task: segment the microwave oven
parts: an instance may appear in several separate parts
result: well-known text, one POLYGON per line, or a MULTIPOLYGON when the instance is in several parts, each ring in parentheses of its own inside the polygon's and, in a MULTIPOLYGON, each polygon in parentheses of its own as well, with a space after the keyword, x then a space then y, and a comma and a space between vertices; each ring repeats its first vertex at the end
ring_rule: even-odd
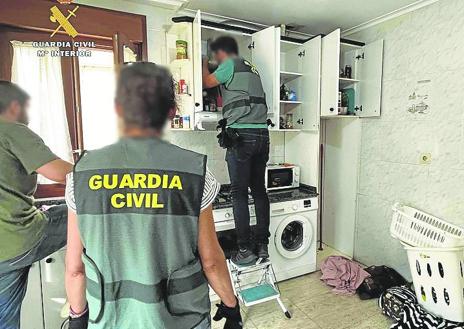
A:
POLYGON ((296 188, 300 186, 300 169, 297 165, 281 164, 274 165, 269 165, 266 167, 265 184, 268 191, 284 189, 292 188, 296 188))

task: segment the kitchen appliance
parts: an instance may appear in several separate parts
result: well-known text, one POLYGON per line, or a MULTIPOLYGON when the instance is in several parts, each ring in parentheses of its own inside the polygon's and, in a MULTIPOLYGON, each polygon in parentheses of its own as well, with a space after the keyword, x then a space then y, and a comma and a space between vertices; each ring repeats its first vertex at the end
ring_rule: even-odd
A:
MULTIPOLYGON (((318 198, 314 188, 303 185, 301 187, 288 190, 269 191, 270 209, 270 232, 269 249, 270 259, 274 268, 277 282, 316 271, 317 220, 318 198)), ((230 187, 224 185, 213 205, 215 226, 221 246, 227 258, 237 251, 235 226, 230 193, 230 187)), ((251 197, 249 198, 250 223, 252 227, 256 224, 255 208, 251 197)))
POLYGON ((271 164, 266 167, 265 182, 266 187, 268 191, 285 189, 292 188, 296 188, 300 186, 300 169, 298 166, 291 164, 271 164))

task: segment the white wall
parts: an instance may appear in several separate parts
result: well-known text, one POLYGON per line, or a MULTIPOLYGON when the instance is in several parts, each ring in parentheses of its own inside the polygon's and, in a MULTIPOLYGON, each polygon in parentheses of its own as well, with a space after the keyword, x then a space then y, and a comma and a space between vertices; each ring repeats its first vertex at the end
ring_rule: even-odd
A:
MULTIPOLYGON (((204 154, 208 155, 208 167, 219 181, 221 183, 229 183, 230 181, 228 175, 227 166, 225 160, 225 150, 219 147, 216 136, 217 132, 211 132, 187 131, 185 132, 179 131, 168 132, 166 137, 173 143, 182 147, 204 154)), ((285 142, 284 133, 278 132, 271 132, 270 135, 271 144, 270 157, 270 162, 275 163, 279 163, 284 162, 285 156, 285 142)))
POLYGON ((454 223, 464 226, 464 94, 463 90, 464 68, 464 46, 462 37, 464 33, 464 0, 443 0, 432 5, 375 26, 348 37, 368 42, 383 38, 385 42, 382 100, 382 111, 380 119, 362 119, 360 175, 357 196, 358 203, 355 246, 355 258, 366 264, 387 264, 408 273, 406 255, 398 242, 390 237, 391 206, 396 201, 404 202, 454 223), (425 101, 430 107, 427 114, 411 113, 407 110, 412 102, 409 97, 414 91, 418 94, 429 96, 425 101), (420 164, 420 153, 432 153, 431 164, 420 164), (417 83, 425 80, 429 83, 417 83))
POLYGON ((361 119, 353 118, 332 118, 323 120, 322 124, 323 128, 322 132, 324 144, 323 162, 324 164, 322 212, 323 223, 322 228, 322 237, 324 243, 348 256, 352 257, 354 252, 354 246, 356 215, 356 196, 358 180, 359 145, 361 130, 361 119))

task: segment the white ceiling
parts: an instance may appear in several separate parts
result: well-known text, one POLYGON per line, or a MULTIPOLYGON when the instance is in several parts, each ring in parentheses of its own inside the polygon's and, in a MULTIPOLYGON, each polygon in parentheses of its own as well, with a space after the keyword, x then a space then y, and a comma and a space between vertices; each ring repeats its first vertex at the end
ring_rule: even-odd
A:
POLYGON ((415 3, 423 2, 416 0, 189 0, 184 8, 199 10, 213 14, 236 18, 268 25, 284 24, 291 25, 299 25, 298 31, 312 34, 327 33, 337 28, 345 30, 392 12, 415 3))

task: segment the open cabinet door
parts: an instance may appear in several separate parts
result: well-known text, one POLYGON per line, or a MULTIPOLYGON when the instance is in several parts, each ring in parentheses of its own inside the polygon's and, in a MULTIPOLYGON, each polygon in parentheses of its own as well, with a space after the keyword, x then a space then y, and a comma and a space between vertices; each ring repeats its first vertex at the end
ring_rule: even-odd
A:
POLYGON ((357 91, 358 95, 356 105, 358 109, 356 115, 363 117, 371 117, 380 116, 381 101, 382 79, 383 47, 383 40, 378 40, 365 46, 358 51, 358 57, 359 81, 357 91))
POLYGON ((279 40, 280 30, 272 26, 261 31, 257 32, 252 35, 251 51, 253 64, 259 72, 266 96, 266 100, 268 108, 268 117, 275 125, 272 129, 279 129, 279 113, 280 109, 279 98, 279 85, 280 74, 279 70, 280 54, 280 42, 279 40))
POLYGON ((304 130, 316 131, 319 130, 320 96, 320 90, 321 58, 321 36, 317 36, 303 44, 301 48, 302 50, 299 55, 302 61, 302 71, 301 84, 302 82, 301 94, 302 106, 299 107, 301 112, 300 114, 301 119, 297 120, 297 128, 304 130))
POLYGON ((193 81, 194 89, 193 94, 194 100, 195 112, 201 112, 203 109, 203 92, 202 69, 202 52, 201 29, 201 13, 199 9, 195 16, 193 23, 192 39, 193 65, 193 81))
POLYGON ((338 103, 339 81, 340 51, 340 29, 338 29, 322 38, 321 79, 321 116, 327 116, 338 115, 338 103))

